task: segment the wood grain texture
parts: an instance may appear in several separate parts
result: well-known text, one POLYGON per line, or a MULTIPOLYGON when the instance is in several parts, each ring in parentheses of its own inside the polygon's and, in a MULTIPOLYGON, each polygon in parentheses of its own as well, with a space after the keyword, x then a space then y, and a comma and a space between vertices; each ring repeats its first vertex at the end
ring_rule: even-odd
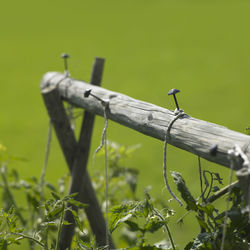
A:
MULTIPOLYGON (((75 106, 83 108, 90 112, 103 116, 103 108, 100 102, 92 97, 84 98, 83 94, 87 88, 91 88, 93 94, 103 99, 109 100, 108 118, 123 125, 160 140, 163 140, 169 124, 174 117, 174 113, 167 109, 157 106, 153 104, 134 99, 128 96, 99 87, 91 85, 85 82, 66 77, 62 73, 50 72, 44 75, 41 84, 41 91, 44 92, 50 91, 51 88, 57 88, 62 98, 75 106)), ((228 150, 233 148, 237 143, 244 151, 250 159, 250 136, 234 131, 230 130, 225 127, 205 121, 193 118, 187 114, 175 121, 170 131, 170 136, 168 136, 168 143, 179 148, 190 152, 208 160, 224 166, 229 167, 230 163, 227 156, 228 150), (209 155, 209 149, 216 144, 218 145, 218 152, 216 156, 209 155)))

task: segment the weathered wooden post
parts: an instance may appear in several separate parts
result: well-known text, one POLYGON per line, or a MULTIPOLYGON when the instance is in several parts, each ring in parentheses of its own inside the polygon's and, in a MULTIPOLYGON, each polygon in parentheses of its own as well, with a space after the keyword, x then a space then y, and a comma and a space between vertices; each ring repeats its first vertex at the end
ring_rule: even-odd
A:
MULTIPOLYGON (((56 85, 52 86, 42 85, 41 88, 42 95, 58 139, 68 165, 71 172, 72 178, 70 190, 70 193, 79 193, 76 198, 78 200, 89 205, 85 209, 86 214, 92 230, 96 237, 97 244, 103 247, 106 243, 105 232, 106 224, 102 213, 94 190, 86 168, 87 164, 90 145, 94 121, 94 115, 85 110, 80 136, 79 142, 77 143, 76 139, 63 105, 62 103, 62 99, 59 93, 56 85)), ((65 249, 70 248, 72 237, 73 237, 75 224, 74 219, 71 213, 67 212, 64 218, 71 223, 71 225, 63 227, 60 237, 60 249, 65 249)), ((91 83, 97 85, 101 84, 101 78, 105 59, 97 58, 94 65, 92 74, 91 83)), ((111 248, 115 248, 111 238, 110 236, 110 244, 111 248)), ((63 80, 66 76, 62 76, 59 82, 63 80)), ((76 206, 72 208, 76 210, 76 206)))
MULTIPOLYGON (((240 147, 236 144, 233 150, 230 150, 229 152, 232 162, 240 166, 240 169, 236 171, 236 175, 237 175, 239 181, 239 185, 242 191, 243 197, 244 212, 248 212, 249 214, 249 220, 250 218, 250 163, 249 159, 242 148, 240 147)), ((250 141, 249 141, 244 148, 248 148, 250 141)))
POLYGON ((250 167, 248 168, 244 168, 240 170, 237 171, 236 174, 239 180, 239 183, 240 187, 242 190, 245 203, 245 211, 249 213, 249 220, 250 218, 250 167))

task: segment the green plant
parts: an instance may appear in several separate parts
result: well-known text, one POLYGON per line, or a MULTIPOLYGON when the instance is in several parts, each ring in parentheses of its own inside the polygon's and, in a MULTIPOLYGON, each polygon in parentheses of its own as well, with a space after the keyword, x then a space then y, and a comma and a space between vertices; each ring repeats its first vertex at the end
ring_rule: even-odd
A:
MULTIPOLYGON (((168 224, 170 217, 174 215, 174 211, 166 206, 164 201, 151 198, 149 194, 149 188, 145 189, 145 198, 141 201, 137 199, 136 194, 137 181, 139 172, 137 169, 127 167, 125 161, 139 147, 138 145, 130 147, 121 146, 116 143, 108 141, 107 145, 109 176, 109 201, 110 206, 113 206, 109 214, 110 220, 110 232, 112 233, 121 227, 124 227, 120 231, 120 238, 127 243, 129 249, 166 249, 166 246, 175 249, 174 243, 169 229, 168 224), (170 240, 160 244, 150 243, 147 239, 147 235, 150 233, 154 233, 161 229, 166 231, 170 240), (156 205, 161 208, 157 210, 156 205)), ((95 184, 97 193, 100 197, 100 199, 105 205, 105 198, 103 194, 105 185, 103 176, 98 171, 92 178, 95 184)), ((102 149, 98 154, 98 156, 104 155, 104 150, 102 149)))
MULTIPOLYGON (((204 201, 206 202, 199 203, 199 201, 194 199, 194 198, 188 189, 185 182, 180 173, 176 172, 172 172, 172 175, 177 186, 177 188, 186 204, 186 210, 195 212, 195 216, 199 225, 200 225, 201 231, 195 239, 187 244, 184 250, 219 249, 222 242, 223 228, 225 219, 226 211, 219 212, 211 203, 204 201)), ((238 187, 234 187, 231 191, 228 198, 231 204, 229 211, 227 211, 228 215, 228 219, 226 222, 226 226, 227 228, 225 238, 225 250, 242 249, 249 249, 250 235, 250 225, 247 212, 242 211, 242 202, 241 198, 242 196, 241 191, 238 187)), ((217 180, 221 181, 220 177, 216 175, 217 180)))
MULTIPOLYGON (((72 245, 72 249, 103 249, 97 247, 85 214, 82 209, 85 205, 73 199, 76 194, 66 195, 65 192, 69 178, 68 174, 58 180, 58 187, 44 181, 42 186, 37 178, 33 177, 25 180, 21 179, 17 171, 9 169, 9 165, 19 158, 9 156, 4 147, 0 143, 0 172, 1 176, 0 187, 2 191, 2 202, 3 206, 0 212, 0 250, 4 250, 14 244, 19 244, 26 238, 30 249, 36 249, 36 245, 45 249, 58 249, 59 237, 62 226, 69 223, 64 220, 64 214, 69 208, 66 204, 72 204, 80 208, 77 213, 71 210, 76 222, 76 233, 72 245), (25 199, 26 203, 19 203, 20 196, 25 199)), ((175 213, 172 209, 167 206, 164 201, 155 199, 149 195, 149 187, 144 190, 144 199, 140 200, 136 197, 137 182, 139 171, 126 165, 125 161, 137 147, 125 147, 108 141, 109 189, 109 206, 112 207, 109 212, 110 223, 109 228, 111 233, 119 230, 120 238, 127 243, 126 249, 138 250, 143 249, 177 249, 178 242, 174 242, 169 226, 169 222, 175 213), (160 230, 164 231, 168 239, 158 243, 152 242, 148 236, 160 230)), ((248 213, 243 210, 244 205, 241 199, 242 195, 240 190, 235 184, 228 195, 230 206, 228 211, 219 211, 212 203, 214 196, 219 197, 214 192, 219 192, 219 185, 223 184, 220 175, 204 169, 203 176, 205 188, 196 200, 179 172, 171 172, 179 192, 186 205, 187 214, 192 212, 195 217, 200 228, 200 233, 186 245, 185 250, 220 249, 223 236, 223 227, 226 227, 224 250, 240 249, 244 250, 249 248, 250 236, 250 227, 248 213)), ((96 172, 92 178, 94 186, 104 211, 106 200, 104 193, 105 185, 104 177, 100 172, 96 172)), ((178 222, 184 222, 184 215, 178 222)), ((99 156, 105 153, 101 150, 99 156)))
MULTIPOLYGON (((2 201, 3 207, 0 212, 0 249, 7 249, 7 246, 14 244, 19 244, 24 239, 28 240, 30 249, 35 249, 36 244, 46 249, 58 249, 58 240, 63 223, 67 225, 68 222, 63 220, 64 214, 69 208, 65 207, 68 202, 82 209, 85 205, 74 200, 75 194, 71 195, 63 195, 67 181, 67 177, 66 176, 60 179, 58 188, 47 182, 44 182, 44 187, 41 186, 37 178, 33 177, 26 180, 20 179, 16 170, 8 170, 8 164, 13 161, 17 157, 10 157, 6 152, 5 148, 0 144, 0 154, 1 166, 0 170, 1 174, 1 179, 0 186, 2 190, 2 201), (16 199, 21 197, 26 199, 26 203, 19 204, 16 199), (46 189, 44 193, 42 189, 46 189)), ((76 222, 80 220, 78 215, 72 211, 76 222)))
MULTIPOLYGON (((108 181, 110 193, 109 194, 109 201, 111 206, 116 204, 124 200, 131 199, 136 199, 136 193, 137 183, 139 171, 135 168, 128 167, 126 164, 126 159, 131 157, 134 151, 140 147, 140 145, 131 146, 127 147, 125 146, 121 146, 115 142, 107 141, 108 169, 108 181)), ((96 191, 101 201, 104 202, 105 200, 104 194, 104 189, 105 187, 103 175, 98 171, 96 171, 92 178, 96 191)), ((104 150, 103 148, 98 152, 97 156, 100 157, 104 155, 104 150)))
MULTIPOLYGON (((147 190, 145 190, 145 199, 142 201, 134 201, 126 202, 120 205, 113 207, 111 211, 111 220, 110 231, 112 232, 117 229, 120 225, 125 223, 129 231, 136 233, 136 236, 132 234, 133 237, 130 236, 128 240, 127 240, 130 245, 137 245, 138 249, 165 249, 164 246, 170 247, 168 245, 172 246, 172 249, 175 249, 174 243, 169 229, 168 224, 170 217, 174 215, 174 211, 170 209, 166 209, 162 212, 155 208, 150 196, 147 190), (146 238, 146 233, 154 233, 160 229, 164 229, 168 234, 170 241, 166 243, 160 247, 157 246, 157 244, 151 245, 148 244, 146 238)), ((131 249, 137 249, 133 247, 132 247, 131 249)))

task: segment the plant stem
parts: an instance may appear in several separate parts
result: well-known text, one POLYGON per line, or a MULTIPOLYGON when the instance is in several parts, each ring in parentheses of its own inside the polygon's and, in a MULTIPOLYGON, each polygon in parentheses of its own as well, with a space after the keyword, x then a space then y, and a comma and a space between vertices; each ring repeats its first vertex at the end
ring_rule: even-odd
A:
POLYGON ((60 219, 59 227, 58 229, 57 240, 55 249, 58 250, 59 248, 59 243, 61 231, 62 227, 63 221, 65 210, 65 204, 64 201, 62 206, 63 208, 62 213, 60 219))
MULTIPOLYGON (((49 121, 48 132, 46 148, 45 153, 45 157, 44 162, 40 179, 40 184, 39 182, 40 188, 40 202, 42 205, 45 199, 44 196, 44 194, 45 176, 48 163, 49 156, 50 150, 51 141, 52 137, 52 123, 51 118, 49 121)), ((47 250, 48 248, 48 229, 45 230, 47 231, 43 233, 42 236, 44 240, 45 244, 44 248, 47 250)), ((44 218, 44 212, 42 208, 40 208, 39 213, 41 218, 44 218)))
POLYGON ((172 246, 173 250, 176 250, 172 237, 169 227, 168 228, 167 224, 165 224, 165 227, 168 233, 169 238, 172 246))
POLYGON ((208 198, 206 202, 209 203, 211 203, 218 199, 225 194, 231 189, 238 186, 240 184, 238 183, 240 182, 236 181, 234 182, 230 185, 228 185, 223 188, 217 192, 213 194, 213 195, 208 198))
POLYGON ((45 180, 45 175, 48 163, 50 148, 51 141, 52 135, 52 123, 51 118, 49 122, 48 133, 47 142, 44 163, 40 179, 40 199, 42 204, 44 200, 44 191, 43 191, 45 180))
POLYGON ((232 180, 234 164, 234 160, 232 159, 231 158, 230 171, 229 183, 228 187, 229 185, 228 192, 228 197, 226 207, 224 220, 222 232, 222 241, 220 250, 224 250, 224 246, 226 235, 227 227, 227 223, 229 207, 230 196, 232 188, 232 180))
POLYGON ((192 213, 192 210, 188 210, 186 213, 177 220, 177 224, 181 222, 191 211, 192 213))
POLYGON ((33 241, 43 247, 44 247, 44 244, 38 240, 30 236, 20 233, 12 233, 10 234, 21 236, 23 238, 29 239, 29 240, 33 241))
MULTIPOLYGON (((164 225, 166 229, 171 243, 172 247, 173 250, 176 250, 172 236, 169 228, 167 224, 165 222, 164 225)), ((162 215, 155 209, 153 210, 157 215, 157 217, 158 215, 163 222, 164 220, 164 219, 162 215)))

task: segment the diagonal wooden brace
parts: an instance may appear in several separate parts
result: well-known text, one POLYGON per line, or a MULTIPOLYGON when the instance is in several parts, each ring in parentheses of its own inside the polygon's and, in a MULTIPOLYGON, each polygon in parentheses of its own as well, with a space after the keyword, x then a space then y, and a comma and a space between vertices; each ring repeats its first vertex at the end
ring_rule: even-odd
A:
MULTIPOLYGON (((92 230, 95 235, 97 244, 103 247, 106 243, 105 232, 106 224, 102 213, 94 190, 90 178, 86 169, 88 158, 94 121, 94 115, 86 111, 85 112, 78 144, 63 105, 62 100, 57 89, 57 86, 52 87, 46 87, 42 88, 41 92, 50 117, 66 161, 71 172, 72 178, 71 182, 70 193, 79 193, 75 198, 80 201, 89 205, 85 209, 86 214, 92 230)), ((67 212, 64 219, 71 223, 69 226, 63 226, 59 243, 60 249, 65 249, 70 248, 73 235, 74 235, 75 222, 71 212, 67 212)), ((97 57, 94 65, 91 79, 91 83, 95 85, 100 85, 104 61, 104 60, 97 57)), ((115 247, 110 236, 109 240, 110 242, 110 248, 114 249, 115 247)), ((76 206, 71 209, 77 210, 76 206)))

